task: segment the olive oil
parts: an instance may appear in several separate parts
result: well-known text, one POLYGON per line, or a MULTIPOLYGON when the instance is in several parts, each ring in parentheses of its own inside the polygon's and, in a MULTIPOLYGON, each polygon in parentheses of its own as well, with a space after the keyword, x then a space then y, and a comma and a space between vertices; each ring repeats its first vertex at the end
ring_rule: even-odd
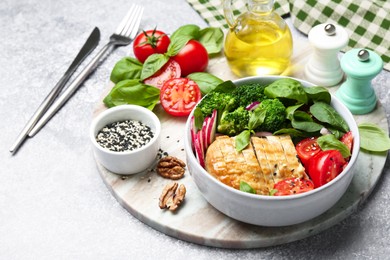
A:
POLYGON ((232 71, 239 77, 259 75, 278 75, 283 74, 289 66, 292 53, 293 45, 291 33, 287 25, 281 17, 272 11, 273 1, 252 1, 250 7, 249 12, 244 13, 237 18, 233 26, 231 26, 226 36, 224 47, 225 56, 232 71))

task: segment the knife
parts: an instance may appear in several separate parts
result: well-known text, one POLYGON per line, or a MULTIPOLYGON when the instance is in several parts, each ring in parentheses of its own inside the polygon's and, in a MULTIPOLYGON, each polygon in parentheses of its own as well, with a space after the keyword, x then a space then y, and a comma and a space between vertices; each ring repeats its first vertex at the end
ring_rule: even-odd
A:
POLYGON ((82 62, 95 48, 98 44, 100 39, 100 33, 99 28, 95 27, 76 57, 71 64, 62 77, 46 97, 35 112, 23 129, 18 136, 16 140, 10 149, 10 152, 14 154, 19 148, 28 136, 30 132, 36 124, 48 109, 62 90, 76 69, 82 62))

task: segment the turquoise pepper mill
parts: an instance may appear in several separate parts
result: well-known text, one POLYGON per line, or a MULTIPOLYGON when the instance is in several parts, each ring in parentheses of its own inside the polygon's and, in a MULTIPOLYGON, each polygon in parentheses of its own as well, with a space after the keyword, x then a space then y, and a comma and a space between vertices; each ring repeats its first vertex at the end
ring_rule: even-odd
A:
POLYGON ((383 62, 380 56, 374 52, 366 49, 352 49, 344 54, 340 62, 341 67, 347 77, 346 81, 339 88, 336 93, 336 96, 347 106, 351 113, 356 115, 368 113, 375 109, 377 100, 374 89, 372 87, 371 80, 380 73, 383 68, 383 62))

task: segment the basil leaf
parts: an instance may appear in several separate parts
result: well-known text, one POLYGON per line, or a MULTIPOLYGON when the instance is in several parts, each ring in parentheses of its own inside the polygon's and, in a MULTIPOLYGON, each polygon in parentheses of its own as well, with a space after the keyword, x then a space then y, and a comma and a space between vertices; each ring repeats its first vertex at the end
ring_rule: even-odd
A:
POLYGON ((249 193, 256 194, 256 190, 255 190, 247 183, 243 181, 240 181, 240 191, 241 191, 249 193))
POLYGON ((186 35, 180 37, 176 37, 176 40, 171 42, 168 47, 168 49, 166 53, 167 56, 172 57, 178 54, 180 51, 193 37, 186 35))
POLYGON ((110 76, 110 80, 115 83, 117 83, 122 80, 127 79, 136 79, 140 78, 143 65, 136 59, 132 57, 124 57, 116 63, 112 71, 110 76))
POLYGON ((169 58, 170 57, 177 55, 182 48, 186 45, 189 40, 198 38, 199 33, 200 29, 198 25, 188 24, 190 25, 185 25, 180 27, 174 32, 170 38, 170 43, 166 54, 169 58))
POLYGON ((209 55, 210 54, 215 54, 219 53, 222 49, 224 37, 224 33, 223 32, 220 28, 213 27, 209 27, 201 30, 198 38, 196 38, 206 49, 209 55))
POLYGON ((348 124, 346 122, 338 113, 335 109, 328 104, 327 104, 323 102, 318 102, 313 104, 310 108, 310 112, 315 118, 324 123, 327 123, 336 128, 345 132, 348 132, 349 130, 348 124))
POLYGON ((306 93, 309 99, 310 100, 314 102, 324 102, 328 104, 330 104, 331 98, 331 96, 329 92, 326 88, 320 86, 317 86, 313 87, 308 87, 304 88, 304 90, 306 93))
POLYGON ((250 141, 250 132, 249 130, 245 130, 240 133, 240 134, 235 137, 235 147, 237 152, 241 151, 247 147, 249 145, 250 141))
POLYGON ((223 93, 230 93, 234 91, 237 87, 231 80, 228 80, 223 82, 217 86, 216 87, 213 91, 223 93))
POLYGON ((143 80, 153 75, 160 69, 169 61, 169 57, 168 57, 163 54, 152 54, 145 60, 141 74, 141 80, 143 80))
POLYGON ((360 147, 366 150, 374 152, 381 152, 386 151, 390 149, 390 140, 388 135, 384 130, 380 128, 376 125, 371 123, 363 123, 359 125, 358 126, 360 137, 360 147))
POLYGON ((196 82, 198 85, 203 95, 208 93, 214 89, 220 84, 223 83, 223 80, 211 74, 203 72, 198 72, 190 74, 186 77, 196 82))
POLYGON ((285 79, 280 79, 275 81, 269 85, 265 88, 264 93, 267 96, 271 98, 284 98, 294 100, 298 101, 296 102, 298 103, 302 103, 307 104, 308 102, 308 98, 303 86, 302 85, 299 81, 289 78, 283 78, 285 79))
POLYGON ((248 125, 249 130, 252 130, 260 126, 264 122, 266 115, 266 109, 264 108, 257 108, 251 112, 249 120, 248 125))
POLYGON ((178 37, 188 36, 194 39, 198 38, 200 27, 196 25, 192 24, 188 24, 180 27, 175 31, 172 34, 170 38, 171 43, 177 40, 178 37))
POLYGON ((349 148, 342 142, 336 138, 333 134, 328 134, 326 135, 325 135, 318 137, 317 142, 322 150, 339 150, 344 158, 350 157, 351 155, 349 148))
POLYGON ((130 80, 123 80, 119 82, 113 87, 108 95, 103 100, 104 104, 108 107, 112 107, 125 104, 130 104, 139 105, 147 108, 153 110, 154 106, 158 103, 160 95, 160 90, 152 86, 141 83, 135 79, 130 80))
POLYGON ((200 108, 198 107, 196 107, 194 111, 194 125, 197 130, 202 128, 204 120, 204 117, 202 112, 200 108))

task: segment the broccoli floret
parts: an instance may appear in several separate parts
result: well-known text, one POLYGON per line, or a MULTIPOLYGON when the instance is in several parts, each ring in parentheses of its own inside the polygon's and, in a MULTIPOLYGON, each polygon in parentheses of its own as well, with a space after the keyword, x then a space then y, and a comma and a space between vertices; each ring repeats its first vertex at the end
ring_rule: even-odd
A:
POLYGON ((238 104, 238 106, 242 106, 245 107, 252 103, 256 101, 260 102, 266 98, 267 98, 264 94, 264 90, 266 86, 254 83, 253 84, 243 85, 235 89, 232 94, 236 96, 238 104))
POLYGON ((265 109, 266 113, 264 121, 260 126, 255 129, 255 131, 261 131, 274 132, 278 130, 283 127, 286 122, 286 109, 282 102, 280 100, 276 99, 264 99, 256 109, 265 109))
POLYGON ((247 128, 250 115, 248 111, 243 107, 238 107, 237 109, 231 112, 227 111, 224 111, 221 116, 217 129, 220 133, 229 135, 230 136, 236 135, 243 131, 243 130, 247 128))
POLYGON ((235 98, 232 94, 228 93, 216 92, 211 92, 205 96, 198 105, 204 117, 211 115, 213 110, 215 109, 219 111, 232 111, 237 108, 237 102, 235 98))

